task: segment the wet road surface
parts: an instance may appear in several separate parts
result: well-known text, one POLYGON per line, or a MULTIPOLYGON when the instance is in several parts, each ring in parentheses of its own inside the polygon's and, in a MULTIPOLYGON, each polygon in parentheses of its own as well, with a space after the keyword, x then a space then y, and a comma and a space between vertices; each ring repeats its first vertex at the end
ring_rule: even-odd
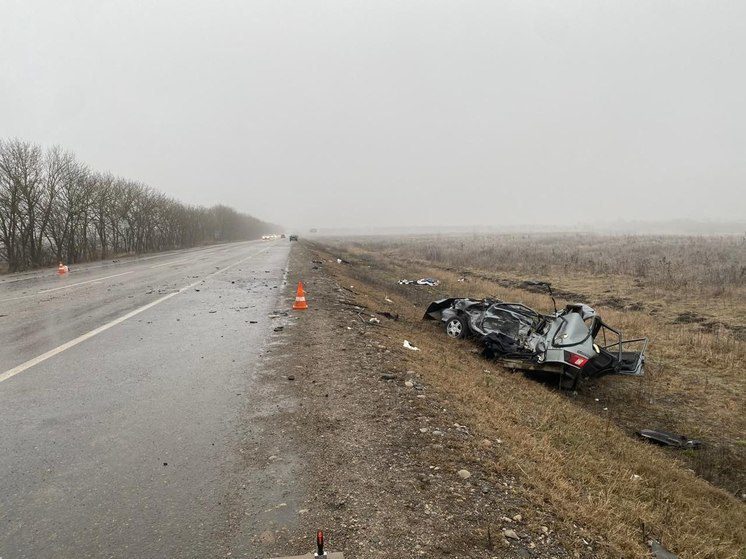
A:
POLYGON ((262 529, 258 511, 281 500, 292 505, 294 488, 282 477, 292 478, 292 459, 284 470, 260 469, 246 461, 242 452, 273 434, 252 432, 251 419, 271 414, 256 374, 261 353, 270 341, 274 324, 268 317, 276 307, 286 305, 283 283, 290 243, 280 241, 237 243, 119 262, 73 267, 67 276, 58 278, 52 269, 0 277, 0 556, 4 559, 50 557, 200 557, 245 556, 248 531, 262 529))

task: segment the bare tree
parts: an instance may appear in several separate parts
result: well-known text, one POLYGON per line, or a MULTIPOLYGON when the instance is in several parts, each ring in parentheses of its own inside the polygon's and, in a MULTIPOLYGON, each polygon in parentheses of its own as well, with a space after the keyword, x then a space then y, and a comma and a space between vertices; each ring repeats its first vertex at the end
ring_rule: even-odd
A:
POLYGON ((0 141, 0 261, 5 260, 10 271, 45 265, 53 261, 80 262, 122 253, 139 253, 196 246, 205 243, 259 238, 263 233, 278 231, 277 227, 223 205, 210 208, 186 206, 144 184, 92 171, 76 160, 73 154, 55 146, 43 152, 40 147, 18 139, 0 141))
POLYGON ((38 219, 38 211, 43 192, 41 187, 42 161, 41 148, 20 140, 14 139, 0 144, 0 203, 3 207, 1 213, 2 240, 7 261, 10 270, 22 269, 37 262, 35 251, 35 233, 41 228, 38 219))

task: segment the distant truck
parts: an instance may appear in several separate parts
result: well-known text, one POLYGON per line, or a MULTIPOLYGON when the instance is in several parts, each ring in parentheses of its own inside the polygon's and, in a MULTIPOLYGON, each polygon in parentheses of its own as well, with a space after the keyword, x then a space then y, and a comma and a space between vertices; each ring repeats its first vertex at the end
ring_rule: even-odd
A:
POLYGON ((293 234, 289 235, 289 241, 298 241, 298 235, 296 234, 293 234))

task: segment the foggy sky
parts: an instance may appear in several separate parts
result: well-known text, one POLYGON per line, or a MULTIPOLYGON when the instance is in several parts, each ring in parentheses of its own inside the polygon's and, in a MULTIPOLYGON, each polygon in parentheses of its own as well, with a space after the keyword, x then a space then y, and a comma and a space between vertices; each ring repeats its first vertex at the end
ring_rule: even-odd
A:
POLYGON ((678 218, 739 221, 746 217, 746 2, 629 1, 603 2, 455 1, 212 1, 0 0, 0 137, 18 137, 45 145, 60 144, 94 168, 142 181, 187 203, 224 203, 287 227, 523 224, 537 220, 557 224, 597 223, 606 219, 651 220, 678 218))

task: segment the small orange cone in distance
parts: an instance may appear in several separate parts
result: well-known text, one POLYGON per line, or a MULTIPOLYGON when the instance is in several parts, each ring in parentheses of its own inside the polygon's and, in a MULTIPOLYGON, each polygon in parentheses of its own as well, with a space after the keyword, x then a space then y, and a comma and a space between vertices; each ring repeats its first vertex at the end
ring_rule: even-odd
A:
POLYGON ((67 273, 68 271, 68 267, 61 262, 60 262, 58 267, 57 274, 61 276, 67 273))
POLYGON ((309 309, 305 298, 305 293, 303 287, 302 281, 299 281, 297 289, 295 301, 292 307, 295 310, 304 310, 309 309))

